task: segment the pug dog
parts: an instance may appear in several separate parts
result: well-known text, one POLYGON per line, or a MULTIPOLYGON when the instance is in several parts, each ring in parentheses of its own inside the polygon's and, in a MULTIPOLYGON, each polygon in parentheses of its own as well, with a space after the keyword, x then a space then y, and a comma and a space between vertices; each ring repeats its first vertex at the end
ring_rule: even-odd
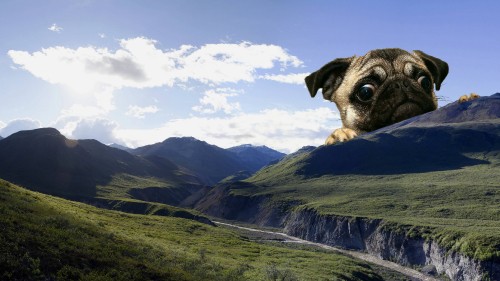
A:
POLYGON ((327 145, 349 140, 363 133, 372 131, 433 110, 437 110, 437 100, 434 89, 439 90, 443 81, 448 73, 448 64, 437 58, 417 50, 410 53, 404 50, 396 48, 372 50, 363 56, 354 56, 346 58, 338 58, 328 63, 304 79, 311 97, 315 97, 317 91, 321 88, 324 99, 334 102, 339 110, 342 122, 342 127, 334 131, 327 139, 325 143, 327 145))

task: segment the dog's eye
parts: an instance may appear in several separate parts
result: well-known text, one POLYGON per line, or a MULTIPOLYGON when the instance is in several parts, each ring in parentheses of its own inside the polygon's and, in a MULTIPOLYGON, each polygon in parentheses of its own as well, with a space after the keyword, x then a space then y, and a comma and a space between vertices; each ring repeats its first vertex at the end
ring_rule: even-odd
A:
POLYGON ((356 96, 362 102, 367 102, 371 100, 373 96, 375 91, 375 87, 373 85, 369 84, 364 84, 359 90, 356 96))
POLYGON ((420 76, 418 79, 418 83, 421 85, 424 90, 429 91, 432 89, 432 83, 430 79, 426 76, 420 76))

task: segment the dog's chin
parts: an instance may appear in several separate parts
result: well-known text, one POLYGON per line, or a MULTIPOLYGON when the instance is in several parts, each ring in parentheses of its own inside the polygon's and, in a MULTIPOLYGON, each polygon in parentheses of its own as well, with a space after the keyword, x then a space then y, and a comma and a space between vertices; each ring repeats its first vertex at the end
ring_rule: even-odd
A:
POLYGON ((390 118, 390 121, 392 124, 397 123, 415 116, 422 114, 426 112, 419 104, 412 102, 405 102, 397 107, 394 111, 390 118))

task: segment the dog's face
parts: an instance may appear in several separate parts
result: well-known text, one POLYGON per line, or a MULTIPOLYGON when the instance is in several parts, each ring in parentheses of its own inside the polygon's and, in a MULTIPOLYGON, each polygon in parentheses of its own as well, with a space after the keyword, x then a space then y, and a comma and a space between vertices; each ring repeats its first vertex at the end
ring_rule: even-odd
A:
POLYGON ((400 49, 381 49, 371 51, 363 56, 337 59, 327 64, 317 71, 306 77, 306 83, 312 97, 314 97, 319 88, 322 88, 323 98, 335 102, 340 112, 344 128, 352 129, 358 133, 367 132, 437 109, 437 101, 434 91, 434 84, 439 89, 448 72, 448 66, 446 62, 419 51, 409 53, 400 49))

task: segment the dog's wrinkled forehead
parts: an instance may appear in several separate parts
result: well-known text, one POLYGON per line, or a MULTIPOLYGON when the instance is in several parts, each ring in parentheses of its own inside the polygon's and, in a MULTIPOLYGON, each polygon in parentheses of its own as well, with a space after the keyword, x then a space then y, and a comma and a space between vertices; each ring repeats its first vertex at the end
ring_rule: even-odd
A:
POLYGON ((384 49, 380 50, 374 50, 369 52, 365 55, 357 58, 358 62, 353 64, 354 70, 362 76, 373 74, 377 76, 382 80, 385 80, 389 76, 399 73, 403 73, 407 76, 411 76, 416 69, 416 67, 425 68, 423 61, 418 57, 400 49, 384 49))

